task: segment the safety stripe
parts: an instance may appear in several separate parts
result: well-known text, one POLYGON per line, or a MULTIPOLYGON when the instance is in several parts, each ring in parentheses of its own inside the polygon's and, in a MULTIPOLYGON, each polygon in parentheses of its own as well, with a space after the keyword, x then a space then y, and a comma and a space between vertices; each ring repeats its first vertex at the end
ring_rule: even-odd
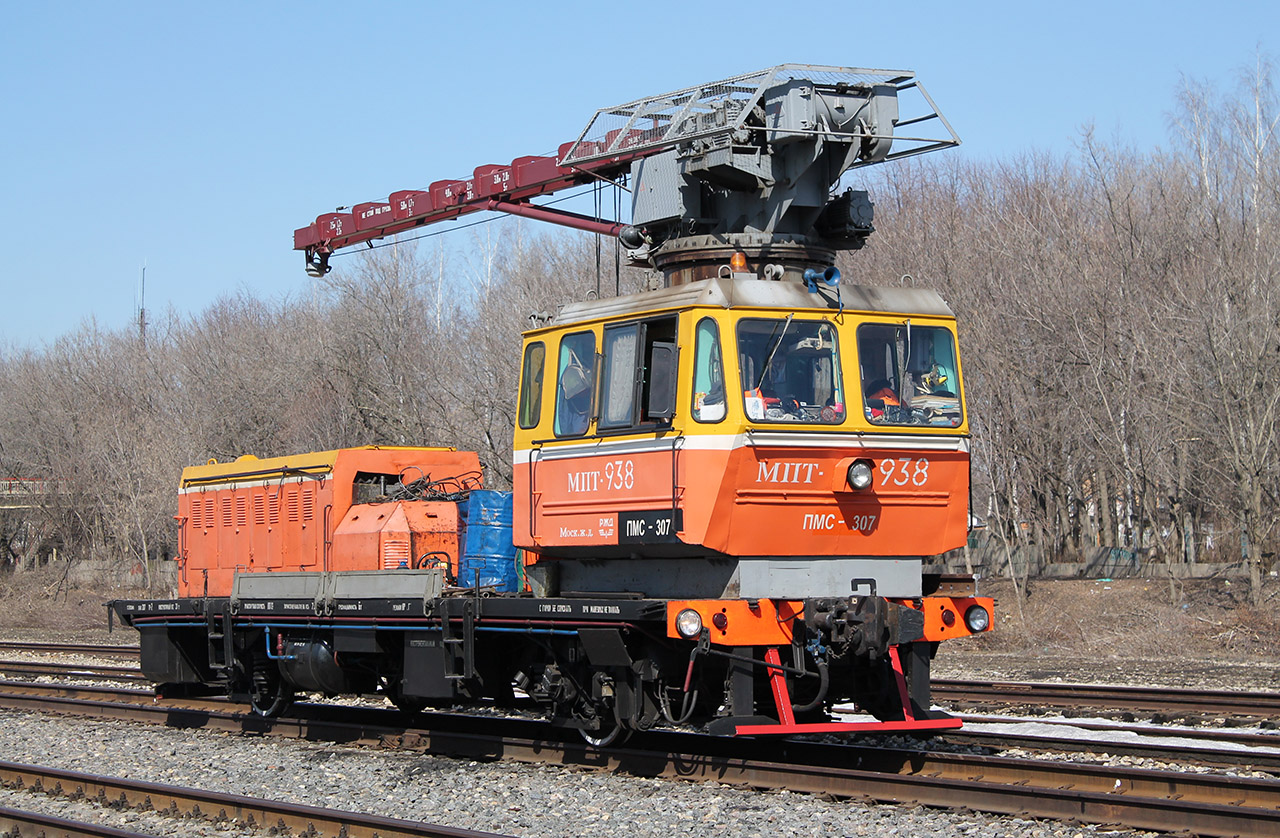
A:
POLYGON ((930 436, 895 434, 811 434, 765 431, 753 431, 748 433, 716 435, 704 434, 679 437, 609 440, 600 439, 579 443, 549 444, 539 449, 523 449, 512 452, 515 465, 531 463, 536 450, 540 461, 600 455, 608 456, 671 451, 674 446, 683 451, 701 450, 730 451, 745 447, 880 450, 886 449, 969 453, 969 439, 962 436, 930 436))

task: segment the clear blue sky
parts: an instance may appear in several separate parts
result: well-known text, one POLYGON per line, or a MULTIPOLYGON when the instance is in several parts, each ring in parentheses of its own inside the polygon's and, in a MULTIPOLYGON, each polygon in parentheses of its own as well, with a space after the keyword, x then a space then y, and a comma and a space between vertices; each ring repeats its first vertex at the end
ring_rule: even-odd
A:
POLYGON ((846 2, 622 3, 352 2, 187 3, 9 2, 0 29, 0 224, 6 240, 0 267, 0 347, 36 346, 55 340, 90 317, 109 329, 132 321, 140 268, 147 261, 147 308, 197 312, 221 294, 247 290, 267 298, 305 295, 309 286, 290 235, 321 212, 471 172, 475 166, 550 151, 578 134, 596 108, 785 62, 914 69, 966 144, 957 153, 997 159, 1035 148, 1070 154, 1084 124, 1093 122, 1101 135, 1145 148, 1168 144, 1167 119, 1181 75, 1229 87, 1258 51, 1279 59, 1280 2, 1035 2, 862 4, 846 2))

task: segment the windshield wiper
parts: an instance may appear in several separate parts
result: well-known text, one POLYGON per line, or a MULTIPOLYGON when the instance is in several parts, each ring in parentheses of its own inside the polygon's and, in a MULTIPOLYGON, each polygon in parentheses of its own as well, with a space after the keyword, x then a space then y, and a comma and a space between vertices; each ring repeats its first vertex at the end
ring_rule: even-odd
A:
POLYGON ((772 361, 785 335, 794 316, 794 313, 788 315, 781 333, 773 344, 755 389, 760 390, 771 366, 772 361))

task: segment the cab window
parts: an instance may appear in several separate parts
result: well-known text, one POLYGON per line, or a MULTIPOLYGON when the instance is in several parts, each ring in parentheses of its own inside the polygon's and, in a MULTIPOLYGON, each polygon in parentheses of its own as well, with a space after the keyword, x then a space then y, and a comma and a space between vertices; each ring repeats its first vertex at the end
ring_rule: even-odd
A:
POLYGON ((662 359, 673 356, 675 347, 676 321, 674 316, 609 326, 605 328, 602 350, 601 399, 598 427, 601 431, 627 429, 651 424, 670 418, 670 405, 667 390, 675 383, 667 379, 672 370, 662 359))
POLYGON ((749 420, 760 422, 840 424, 846 417, 845 397, 842 390, 836 330, 828 322, 801 320, 789 317, 774 319, 743 319, 737 328, 739 366, 744 390, 744 406, 749 420))
POLYGON ((600 429, 610 429, 629 426, 633 424, 637 391, 637 361, 640 324, 631 324, 625 326, 605 329, 603 351, 604 358, 603 378, 599 424, 600 429))
POLYGON ((573 436, 585 434, 590 424, 595 371, 595 335, 589 331, 567 335, 561 339, 559 353, 554 431, 557 436, 573 436))
POLYGON ((695 421, 707 423, 720 421, 726 415, 725 387, 718 326, 715 320, 704 317, 696 327, 692 415, 695 421))
POLYGON ((857 333, 863 410, 866 420, 876 425, 925 425, 956 428, 961 424, 960 387, 954 337, 948 328, 914 325, 907 321, 899 324, 862 324, 857 333))
POLYGON ((545 346, 541 341, 529 345, 526 349, 522 369, 519 411, 519 424, 522 429, 534 428, 540 420, 543 378, 545 362, 545 346))

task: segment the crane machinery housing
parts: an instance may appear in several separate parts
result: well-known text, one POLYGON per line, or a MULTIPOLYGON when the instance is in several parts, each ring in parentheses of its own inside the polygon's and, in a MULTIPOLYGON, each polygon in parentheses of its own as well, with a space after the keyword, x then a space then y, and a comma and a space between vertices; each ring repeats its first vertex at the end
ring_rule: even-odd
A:
POLYGON ((112 611, 141 632, 143 669, 165 695, 218 691, 243 698, 264 714, 278 713, 298 692, 382 693, 403 709, 528 697, 597 746, 659 724, 697 724, 719 733, 750 735, 957 727, 959 720, 930 709, 929 667, 941 641, 990 630, 993 601, 978 596, 973 578, 925 574, 923 560, 964 545, 969 521, 969 428, 953 312, 933 290, 846 284, 834 264, 836 252, 861 248, 873 231, 873 203, 865 191, 838 188, 849 170, 959 144, 955 133, 911 72, 786 65, 598 110, 578 137, 551 156, 523 157, 316 218, 293 235, 309 274, 320 277, 340 249, 488 209, 617 237, 631 264, 651 268, 655 281, 642 293, 572 303, 523 334, 511 494, 482 491, 477 455, 450 449, 368 447, 187 468, 180 483, 180 584, 175 599, 114 601, 112 611), (626 224, 560 210, 534 200, 578 184, 630 180, 633 212, 626 224), (875 719, 835 723, 828 711, 851 700, 875 719))

